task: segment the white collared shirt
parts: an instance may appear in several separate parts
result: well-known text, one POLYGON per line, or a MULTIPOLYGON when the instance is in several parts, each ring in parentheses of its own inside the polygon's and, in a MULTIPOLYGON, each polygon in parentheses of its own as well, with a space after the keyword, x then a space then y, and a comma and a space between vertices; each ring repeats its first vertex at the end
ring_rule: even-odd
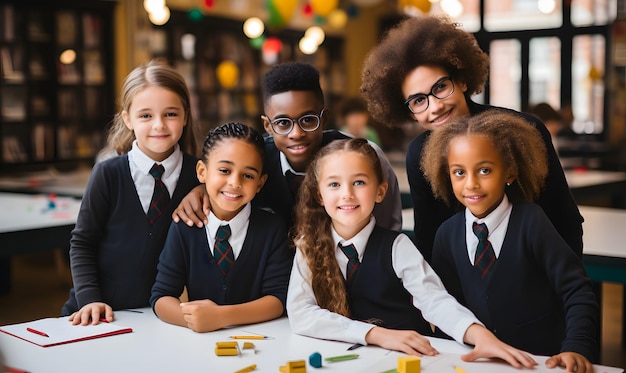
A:
POLYGON ((298 175, 304 176, 306 172, 301 172, 295 171, 292 167, 284 154, 285 153, 279 152, 279 156, 280 160, 282 175, 286 175, 287 171, 290 171, 295 174, 298 175))
MULTIPOLYGON (((154 178, 149 172, 155 162, 137 147, 137 140, 134 140, 131 149, 128 153, 129 165, 132 178, 144 211, 147 213, 154 190, 154 178)), ((171 198, 176 187, 182 168, 183 155, 178 144, 176 144, 174 152, 170 156, 160 163, 164 168, 164 172, 161 179, 167 188, 171 198)))
POLYGON ((249 219, 251 212, 251 208, 250 203, 247 203, 241 211, 233 218, 229 221, 223 221, 219 219, 211 212, 208 217, 208 223, 205 227, 210 250, 213 255, 213 249, 216 233, 219 226, 229 224, 231 231, 231 236, 228 240, 232 248, 235 260, 237 259, 241 251, 247 232, 249 224, 249 219))
POLYGON ((512 209, 512 205, 509 201, 506 194, 498 207, 484 218, 480 219, 474 216, 469 209, 465 208, 466 240, 468 255, 471 264, 473 265, 478 242, 478 238, 474 235, 472 226, 474 222, 479 223, 485 223, 488 230, 488 238, 494 250, 496 259, 500 253, 507 229, 512 209))
MULTIPOLYGON (((447 292, 438 276, 425 260, 408 236, 399 233, 392 246, 392 265, 396 274, 412 297, 414 306, 421 310, 425 319, 441 328, 445 332, 459 342, 463 344, 463 337, 468 327, 474 323, 481 324, 471 312, 461 305, 447 292)), ((287 310, 292 330, 297 333, 319 338, 366 344, 365 336, 374 325, 348 318, 319 307, 310 284, 310 271, 305 257, 297 249, 291 274, 287 298, 287 310)), ((336 257, 344 277, 348 259, 338 247, 339 242, 343 245, 353 244, 358 253, 360 261, 363 257, 365 249, 376 222, 372 216, 369 223, 355 236, 347 240, 342 239, 332 228, 333 239, 335 243, 336 257)))

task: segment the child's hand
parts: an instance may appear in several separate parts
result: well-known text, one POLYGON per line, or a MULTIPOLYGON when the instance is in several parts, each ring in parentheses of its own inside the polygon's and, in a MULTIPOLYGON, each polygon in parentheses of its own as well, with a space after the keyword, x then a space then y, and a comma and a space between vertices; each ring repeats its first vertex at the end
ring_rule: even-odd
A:
POLYGON ((204 184, 201 184, 192 189, 181 201, 172 214, 172 218, 174 222, 178 222, 182 220, 184 222, 189 226, 197 225, 199 228, 208 223, 207 216, 210 210, 210 203, 204 184))
POLYGON ((68 321, 72 322, 73 325, 88 325, 91 319, 91 324, 95 325, 99 323, 101 317, 104 315, 104 319, 108 322, 113 321, 113 311, 111 307, 107 304, 102 302, 94 302, 86 305, 76 312, 75 312, 70 316, 68 321))
POLYGON ((551 369, 557 367, 565 368, 567 372, 586 373, 593 373, 594 371, 592 363, 584 356, 574 352, 564 352, 559 354, 558 354, 551 357, 545 362, 546 366, 551 369))
POLYGON ((482 358, 499 358, 506 361, 512 366, 516 368, 526 367, 530 369, 537 365, 536 361, 524 351, 517 349, 499 340, 496 336, 483 326, 478 324, 473 324, 467 330, 464 338, 466 342, 475 345, 474 349, 467 354, 461 356, 463 361, 473 361, 482 358))
POLYGON ((403 352, 412 355, 420 356, 422 354, 432 356, 438 354, 438 351, 432 347, 429 340, 415 331, 407 330, 394 330, 376 326, 369 331, 366 336, 366 342, 369 344, 377 345, 384 348, 403 352))
POLYGON ((225 326, 220 315, 221 307, 212 301, 207 299, 181 303, 180 305, 184 320, 187 322, 187 327, 197 332, 207 332, 217 330, 222 328, 225 326))

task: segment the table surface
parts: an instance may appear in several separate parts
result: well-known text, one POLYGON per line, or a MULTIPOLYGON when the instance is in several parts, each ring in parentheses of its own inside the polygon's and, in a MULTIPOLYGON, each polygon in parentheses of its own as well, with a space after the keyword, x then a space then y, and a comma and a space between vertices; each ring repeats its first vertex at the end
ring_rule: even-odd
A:
MULTIPOLYGON (((56 371, 61 368, 64 373, 89 371, 94 373, 119 371, 160 372, 233 372, 253 364, 257 365, 255 372, 276 372, 289 361, 307 360, 307 372, 316 371, 308 363, 309 356, 315 352, 321 353, 322 358, 355 353, 360 355, 357 359, 333 363, 323 363, 323 372, 381 372, 396 368, 397 358, 406 355, 369 345, 352 351, 346 351, 351 344, 317 339, 297 335, 291 332, 287 319, 283 318, 264 323, 236 327, 209 333, 196 333, 188 329, 164 323, 155 316, 150 309, 141 309, 141 313, 119 310, 115 315, 115 323, 133 328, 132 333, 44 348, 0 332, 0 349, 6 358, 6 365, 27 370, 34 373, 56 371), (241 356, 216 356, 214 350, 216 342, 230 341, 229 335, 265 335, 273 338, 266 340, 250 340, 255 346, 254 350, 241 350, 241 356)), ((453 366, 458 366, 469 372, 494 373, 521 372, 501 362, 487 361, 465 363, 459 357, 470 349, 453 341, 431 338, 431 343, 440 352, 439 356, 422 358, 421 372, 454 372, 453 366)), ((543 367, 544 357, 535 357, 540 364, 533 372, 556 372, 543 367)), ((624 372, 620 368, 598 367, 595 372, 624 372)), ((241 339, 238 346, 243 347, 241 339)))
POLYGON ((91 169, 86 168, 82 168, 77 170, 69 172, 46 171, 16 176, 6 176, 0 177, 0 190, 12 192, 41 193, 49 194, 52 193, 65 196, 82 197, 90 176, 91 169))
POLYGON ((0 233, 31 230, 52 227, 71 225, 75 224, 80 206, 80 200, 72 197, 51 196, 46 194, 37 194, 5 193, 0 191, 0 233))

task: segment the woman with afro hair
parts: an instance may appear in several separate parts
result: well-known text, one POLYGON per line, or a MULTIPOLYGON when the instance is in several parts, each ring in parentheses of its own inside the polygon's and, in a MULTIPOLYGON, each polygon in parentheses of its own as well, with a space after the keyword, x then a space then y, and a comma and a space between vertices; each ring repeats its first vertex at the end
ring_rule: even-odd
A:
MULTIPOLYGON (((406 167, 414 211, 414 237, 416 245, 427 261, 431 261, 433 242, 436 231, 440 224, 455 213, 455 209, 435 197, 419 166, 423 147, 432 130, 448 124, 454 118, 481 113, 494 107, 473 102, 470 97, 482 91, 488 77, 489 57, 482 51, 473 35, 461 29, 459 25, 444 17, 425 16, 406 19, 390 30, 379 44, 370 51, 363 66, 361 92, 368 103, 368 109, 375 120, 393 127, 414 120, 426 130, 410 142, 406 157, 406 167)), ((496 108, 522 117, 538 129, 548 151, 548 173, 544 189, 536 201, 542 208, 559 233, 578 256, 582 258, 582 217, 570 191, 557 155, 551 141, 550 135, 544 124, 537 117, 503 108, 496 108)))

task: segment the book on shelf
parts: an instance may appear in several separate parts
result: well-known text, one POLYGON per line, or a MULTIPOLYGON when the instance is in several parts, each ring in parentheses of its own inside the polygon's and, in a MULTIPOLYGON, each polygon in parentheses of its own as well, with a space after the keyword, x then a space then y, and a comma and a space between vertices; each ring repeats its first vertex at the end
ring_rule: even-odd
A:
POLYGON ((10 163, 25 162, 28 158, 24 148, 19 140, 16 136, 7 136, 5 135, 3 139, 3 157, 4 161, 10 163))
POLYGON ((24 78, 23 70, 21 70, 23 53, 21 48, 15 48, 3 47, 0 51, 0 62, 2 74, 2 78, 8 81, 21 82, 24 78))

